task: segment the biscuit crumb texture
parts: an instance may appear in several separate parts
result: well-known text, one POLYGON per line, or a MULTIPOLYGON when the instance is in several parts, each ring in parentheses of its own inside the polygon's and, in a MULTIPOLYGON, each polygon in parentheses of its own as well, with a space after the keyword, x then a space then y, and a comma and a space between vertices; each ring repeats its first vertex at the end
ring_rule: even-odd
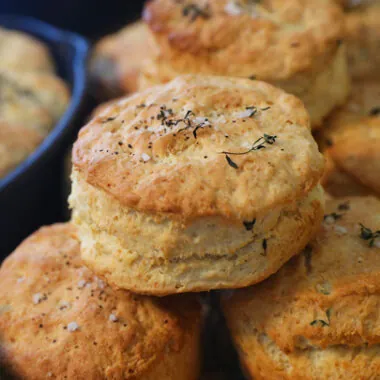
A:
POLYGON ((380 201, 373 197, 349 197, 327 201, 325 220, 317 236, 302 254, 294 258, 272 277, 260 284, 231 294, 223 299, 223 307, 231 333, 243 364, 250 375, 256 379, 306 379, 311 380, 377 378, 380 370, 379 349, 380 338, 378 309, 380 304, 379 292, 380 256, 380 201))
POLYGON ((311 134, 306 110, 299 99, 263 82, 232 78, 189 75, 114 103, 107 107, 82 129, 73 151, 73 186, 70 202, 82 242, 82 257, 91 268, 116 286, 138 292, 163 295, 173 293, 245 286, 261 280, 274 272, 286 261, 301 250, 314 233, 323 215, 323 196, 318 184, 323 172, 323 159, 311 134))
POLYGON ((114 290, 84 266, 79 255, 80 248, 75 228, 67 223, 42 228, 27 239, 4 262, 0 270, 0 364, 18 377, 36 380, 44 378, 89 380, 87 379, 173 379, 198 380, 200 359, 199 343, 201 319, 201 306, 195 298, 168 298, 161 300, 137 296, 125 291, 114 290))

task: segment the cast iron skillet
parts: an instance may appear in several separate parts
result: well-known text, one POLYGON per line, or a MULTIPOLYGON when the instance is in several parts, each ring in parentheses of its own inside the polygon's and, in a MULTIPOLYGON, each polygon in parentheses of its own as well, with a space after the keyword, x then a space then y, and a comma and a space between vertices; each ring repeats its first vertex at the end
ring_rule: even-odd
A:
POLYGON ((63 199, 62 173, 63 169, 63 156, 78 130, 86 111, 87 78, 86 69, 89 46, 84 38, 76 34, 61 30, 37 20, 28 17, 8 15, 0 15, 0 26, 10 29, 18 30, 29 34, 43 41, 49 48, 55 60, 58 74, 69 84, 71 92, 71 101, 66 111, 60 120, 38 148, 24 161, 5 177, 0 180, 0 262, 28 235, 42 225, 49 224, 62 219, 63 211, 67 201, 63 199))

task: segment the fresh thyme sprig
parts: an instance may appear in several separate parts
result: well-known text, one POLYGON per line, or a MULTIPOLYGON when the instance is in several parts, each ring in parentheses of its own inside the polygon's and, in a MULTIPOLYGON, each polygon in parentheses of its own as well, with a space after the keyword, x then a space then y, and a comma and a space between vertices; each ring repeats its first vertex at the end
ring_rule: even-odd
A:
POLYGON ((155 117, 159 120, 161 120, 161 124, 168 127, 176 126, 181 123, 185 123, 186 127, 179 130, 178 132, 180 132, 191 127, 191 121, 189 118, 190 115, 193 115, 193 112, 190 110, 188 110, 184 118, 176 119, 173 118, 169 119, 169 117, 173 117, 173 113, 172 109, 165 109, 167 108, 161 106, 159 114, 155 117))
POLYGON ((256 114, 258 110, 257 107, 253 106, 249 107, 246 107, 246 110, 251 111, 250 115, 247 117, 252 117, 256 114))
POLYGON ((227 162, 229 165, 230 166, 235 169, 238 169, 238 166, 226 153, 225 157, 227 161, 227 162))
POLYGON ((192 132, 195 139, 197 138, 197 132, 199 129, 203 129, 206 125, 209 125, 205 122, 203 122, 197 125, 196 126, 192 132))
POLYGON ((194 113, 190 110, 189 109, 183 119, 179 119, 173 124, 176 125, 180 122, 184 122, 186 125, 185 127, 178 130, 178 133, 182 132, 191 128, 193 128, 193 129, 192 133, 195 139, 197 138, 197 130, 202 129, 207 126, 211 127, 211 124, 209 123, 207 117, 203 122, 197 123, 193 123, 193 121, 189 118, 192 114, 194 117, 194 113))
POLYGON ((190 3, 183 8, 182 13, 184 17, 190 17, 191 22, 195 21, 198 17, 200 17, 206 19, 210 18, 210 13, 208 9, 208 7, 202 8, 201 8, 197 5, 193 3, 190 3))
POLYGON ((364 240, 369 242, 369 246, 372 247, 373 247, 376 239, 380 238, 380 230, 376 231, 372 231, 371 229, 366 227, 362 224, 360 222, 361 229, 360 238, 364 240))
POLYGON ((251 221, 244 221, 243 224, 245 227, 247 231, 252 231, 254 226, 255 226, 256 222, 256 218, 255 218, 251 221))
POLYGON ((264 135, 255 141, 250 149, 246 151, 242 152, 231 152, 225 151, 221 152, 222 154, 233 155, 244 155, 249 153, 253 151, 257 151, 266 148, 266 144, 272 145, 276 142, 277 136, 273 135, 264 134, 264 135))
POLYGON ((163 125, 164 124, 165 124, 169 116, 173 116, 173 110, 171 109, 167 109, 166 106, 162 106, 161 105, 159 114, 156 116, 157 120, 161 120, 163 125))
POLYGON ((330 323, 331 309, 327 309, 326 312, 327 321, 320 319, 313 320, 310 324, 312 326, 314 326, 320 323, 322 327, 329 326, 330 326, 330 323))
POLYGON ((264 135, 255 141, 250 149, 246 151, 242 152, 232 152, 224 151, 220 154, 224 154, 229 165, 234 168, 238 170, 238 165, 228 156, 233 155, 244 155, 254 151, 259 151, 257 150, 265 149, 267 144, 269 145, 273 145, 276 141, 277 137, 276 135, 272 135, 264 134, 264 135))
POLYGON ((370 116, 378 116, 380 113, 380 107, 373 107, 370 111, 370 113, 369 111, 370 116))

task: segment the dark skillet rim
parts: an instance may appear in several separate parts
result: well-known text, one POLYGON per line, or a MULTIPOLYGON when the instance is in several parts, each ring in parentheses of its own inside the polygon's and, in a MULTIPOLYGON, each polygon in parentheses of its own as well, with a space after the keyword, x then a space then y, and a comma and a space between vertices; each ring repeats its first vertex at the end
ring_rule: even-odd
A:
POLYGON ((52 130, 38 147, 22 162, 4 177, 0 179, 0 195, 4 192, 9 190, 18 183, 24 180, 46 163, 46 161, 55 157, 62 148, 61 144, 73 131, 75 127, 75 121, 84 105, 86 92, 88 87, 87 63, 90 47, 86 39, 78 34, 60 29, 46 23, 30 17, 11 15, 0 15, 0 25, 10 29, 17 30, 27 33, 36 38, 44 41, 49 48, 49 43, 58 42, 74 49, 75 52, 73 61, 71 63, 72 78, 71 89, 71 99, 69 105, 61 118, 52 130))

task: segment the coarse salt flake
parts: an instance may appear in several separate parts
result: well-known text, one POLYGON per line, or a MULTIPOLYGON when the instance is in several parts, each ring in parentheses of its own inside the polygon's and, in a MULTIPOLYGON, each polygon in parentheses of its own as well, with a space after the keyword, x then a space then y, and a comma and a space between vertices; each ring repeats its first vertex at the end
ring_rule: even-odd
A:
POLYGON ((335 223, 335 218, 333 216, 329 215, 330 216, 326 216, 324 220, 324 221, 326 224, 330 224, 330 225, 335 223))
POLYGON ((336 232, 342 235, 347 234, 347 232, 348 232, 346 228, 342 226, 336 225, 334 228, 336 232))
POLYGON ((238 15, 242 13, 242 10, 240 6, 234 1, 229 1, 226 5, 224 9, 226 13, 233 16, 238 15))
POLYGON ((68 331, 73 332, 78 330, 79 329, 79 325, 75 322, 72 322, 68 324, 67 327, 68 331))
POLYGON ((242 119, 251 117, 254 112, 254 110, 252 109, 248 109, 246 110, 245 110, 241 112, 236 115, 237 118, 241 118, 242 119))
POLYGON ((110 314, 109 316, 109 320, 112 322, 117 322, 118 320, 117 316, 114 314, 110 314))
POLYGON ((142 160, 145 162, 149 161, 151 158, 148 154, 144 153, 142 153, 141 156, 142 160))
POLYGON ((82 288, 86 286, 86 281, 84 280, 80 280, 77 285, 79 287, 77 288, 82 288))
POLYGON ((43 297, 41 293, 35 293, 37 294, 33 294, 32 299, 33 299, 33 303, 36 305, 40 303, 43 299, 43 297))

